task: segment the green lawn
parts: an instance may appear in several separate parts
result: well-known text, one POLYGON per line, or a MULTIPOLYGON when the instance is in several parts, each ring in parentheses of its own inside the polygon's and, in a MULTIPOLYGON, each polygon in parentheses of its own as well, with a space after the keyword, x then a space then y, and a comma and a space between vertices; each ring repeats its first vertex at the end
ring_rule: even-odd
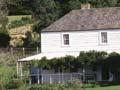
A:
POLYGON ((107 87, 101 87, 91 88, 87 88, 84 90, 120 90, 120 86, 109 86, 107 87))
POLYGON ((31 15, 16 15, 14 16, 8 16, 9 22, 16 20, 19 20, 23 17, 27 17, 31 18, 31 15))

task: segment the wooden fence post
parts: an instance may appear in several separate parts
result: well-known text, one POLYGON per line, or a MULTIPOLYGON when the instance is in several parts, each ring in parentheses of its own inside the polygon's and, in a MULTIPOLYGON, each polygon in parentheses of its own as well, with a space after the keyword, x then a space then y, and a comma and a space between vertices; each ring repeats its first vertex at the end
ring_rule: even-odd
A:
POLYGON ((10 50, 13 57, 13 48, 10 48, 10 50))
POLYGON ((23 56, 25 56, 25 48, 23 46, 23 56))

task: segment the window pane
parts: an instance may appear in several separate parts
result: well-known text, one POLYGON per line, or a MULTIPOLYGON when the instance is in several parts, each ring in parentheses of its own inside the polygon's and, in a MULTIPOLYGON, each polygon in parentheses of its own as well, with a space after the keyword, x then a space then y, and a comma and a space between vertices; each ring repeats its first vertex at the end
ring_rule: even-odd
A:
POLYGON ((64 43, 64 45, 69 45, 69 40, 65 40, 64 43))
POLYGON ((63 37, 64 45, 69 45, 69 34, 64 34, 63 37))
POLYGON ((101 35, 101 39, 102 43, 107 43, 108 42, 107 37, 107 32, 102 32, 101 35))

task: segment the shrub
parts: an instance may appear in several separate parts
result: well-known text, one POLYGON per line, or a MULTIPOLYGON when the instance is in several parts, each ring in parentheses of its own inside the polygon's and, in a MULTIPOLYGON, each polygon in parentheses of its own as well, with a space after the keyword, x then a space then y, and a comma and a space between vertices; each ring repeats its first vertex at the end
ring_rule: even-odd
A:
POLYGON ((5 86, 6 89, 18 89, 22 84, 23 86, 23 81, 18 79, 12 79, 14 80, 10 80, 5 86))
POLYGON ((68 81, 65 85, 66 88, 76 90, 80 90, 83 85, 82 84, 80 80, 71 80, 73 81, 68 81))
POLYGON ((31 19, 27 17, 23 17, 22 16, 21 21, 23 21, 24 24, 28 24, 32 23, 31 19))
POLYGON ((7 47, 9 45, 10 37, 8 33, 6 32, 0 32, 0 47, 7 47))
POLYGON ((27 24, 31 24, 32 22, 30 18, 26 17, 22 17, 21 20, 16 20, 11 22, 8 26, 9 29, 19 27, 27 24))
POLYGON ((30 87, 29 90, 53 90, 52 87, 53 86, 47 85, 34 85, 30 87))
POLYGON ((28 87, 25 85, 23 85, 16 90, 28 90, 28 87))
POLYGON ((73 80, 75 81, 70 81, 64 84, 47 84, 37 85, 33 85, 27 90, 81 90, 82 89, 81 86, 81 82, 78 80, 73 80))
POLYGON ((0 90, 4 90, 4 88, 2 80, 0 80, 0 90))

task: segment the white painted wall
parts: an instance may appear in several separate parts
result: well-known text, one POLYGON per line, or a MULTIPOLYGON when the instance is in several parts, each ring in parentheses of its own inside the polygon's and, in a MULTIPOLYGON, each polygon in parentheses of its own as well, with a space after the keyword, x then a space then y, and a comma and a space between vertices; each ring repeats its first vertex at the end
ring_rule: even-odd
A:
POLYGON ((74 51, 85 51, 94 50, 101 51, 114 52, 112 51, 120 52, 120 29, 115 29, 113 30, 102 30, 80 31, 64 32, 42 32, 41 35, 41 48, 42 52, 57 52, 74 51), (108 44, 101 44, 100 41, 100 32, 102 32, 103 31, 108 32, 108 44), (70 45, 68 46, 63 46, 62 43, 62 35, 65 33, 69 34, 70 41, 70 45))

